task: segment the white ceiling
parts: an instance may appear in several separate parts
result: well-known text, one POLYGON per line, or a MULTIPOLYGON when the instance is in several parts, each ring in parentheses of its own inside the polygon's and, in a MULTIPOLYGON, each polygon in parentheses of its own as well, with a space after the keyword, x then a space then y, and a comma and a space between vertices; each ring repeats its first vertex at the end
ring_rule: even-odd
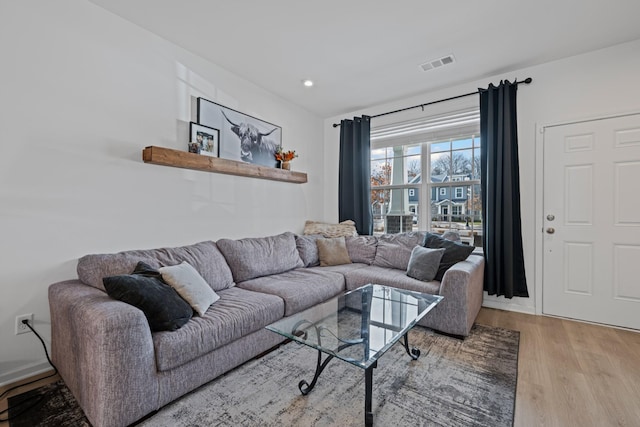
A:
POLYGON ((96 4, 324 118, 417 94, 497 75, 505 74, 505 78, 525 78, 504 73, 640 38, 640 0, 461 0, 455 1, 413 0, 326 0, 314 2, 295 0, 89 0, 96 4), (425 72, 419 68, 419 64, 453 53, 455 64, 425 72), (311 89, 302 87, 301 79, 310 78, 316 83, 311 89))

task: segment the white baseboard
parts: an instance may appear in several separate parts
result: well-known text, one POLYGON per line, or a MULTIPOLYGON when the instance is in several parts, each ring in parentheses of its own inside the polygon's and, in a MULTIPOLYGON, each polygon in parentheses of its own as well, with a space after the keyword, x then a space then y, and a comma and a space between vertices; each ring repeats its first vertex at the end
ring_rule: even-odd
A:
POLYGON ((0 376, 0 387, 20 381, 24 379, 52 370, 52 368, 49 364, 46 359, 45 360, 37 362, 11 370, 7 372, 3 372, 0 376))
POLYGON ((516 304, 510 301, 505 299, 504 301, 500 300, 488 300, 484 299, 482 305, 484 307, 497 309, 535 315, 535 308, 533 307, 516 304))

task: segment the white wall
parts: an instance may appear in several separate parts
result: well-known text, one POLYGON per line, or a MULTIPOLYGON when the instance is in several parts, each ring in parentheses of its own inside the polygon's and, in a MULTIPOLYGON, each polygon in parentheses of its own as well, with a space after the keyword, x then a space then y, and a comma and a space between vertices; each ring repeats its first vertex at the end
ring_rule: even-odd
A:
MULTIPOLYGON (((362 114, 372 115, 474 91, 479 87, 487 87, 490 82, 497 84, 502 78, 512 81, 517 77, 520 81, 527 77, 533 77, 533 84, 518 86, 518 118, 522 216, 525 266, 530 298, 517 298, 509 299, 485 296, 484 304, 488 306, 532 313, 541 313, 540 303, 536 306, 536 293, 540 293, 539 273, 540 265, 536 263, 537 246, 536 213, 542 214, 540 203, 536 198, 536 174, 541 174, 541 165, 536 163, 536 145, 542 142, 537 140, 536 127, 576 119, 592 118, 624 112, 640 111, 640 86, 637 82, 637 77, 640 73, 640 40, 529 68, 486 78, 433 93, 424 94, 325 120, 325 176, 327 180, 325 190, 325 217, 337 220, 337 162, 339 147, 339 130, 332 127, 332 123, 339 123, 340 119, 362 114)), ((457 101, 426 108, 426 114, 440 113, 447 108, 455 110, 468 101, 457 101)), ((419 109, 404 115, 389 115, 383 120, 405 120, 412 115, 422 114, 419 109)), ((372 120, 372 126, 376 125, 382 118, 372 120)), ((477 103, 477 97, 468 97, 463 100, 475 99, 477 103)), ((447 72, 444 68, 433 72, 447 72)))
POLYGON ((46 288, 54 282, 75 277, 76 259, 84 254, 188 244, 210 239, 271 235, 288 230, 301 233, 305 219, 322 219, 323 206, 322 119, 84 0, 34 1, 1 1, 0 10, 0 384, 43 368, 44 354, 34 334, 14 335, 14 317, 24 313, 35 313, 35 327, 50 345, 50 320, 46 288), (285 148, 298 150, 300 157, 293 162, 293 169, 308 172, 308 184, 292 184, 143 164, 140 152, 147 144, 186 150, 189 120, 196 115, 191 103, 198 95, 281 126, 285 148))

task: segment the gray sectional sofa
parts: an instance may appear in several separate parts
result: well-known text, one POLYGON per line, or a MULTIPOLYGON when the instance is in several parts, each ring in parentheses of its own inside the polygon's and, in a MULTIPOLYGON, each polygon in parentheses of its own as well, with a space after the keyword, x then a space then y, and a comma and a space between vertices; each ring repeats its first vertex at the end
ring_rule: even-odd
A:
POLYGON ((482 304, 483 257, 475 253, 447 270, 441 281, 420 281, 407 276, 406 269, 413 246, 424 244, 426 232, 414 232, 396 235, 347 237, 345 241, 351 263, 320 267, 316 240, 323 236, 297 236, 292 233, 250 239, 207 241, 184 247, 128 251, 115 254, 87 255, 78 261, 78 279, 55 283, 49 287, 52 333, 52 358, 65 382, 95 427, 126 426, 224 373, 281 343, 282 337, 265 329, 266 325, 369 282, 445 296, 443 301, 421 321, 421 325, 449 334, 467 336, 482 304), (131 273, 140 260, 155 268, 179 264, 185 261, 193 266, 220 298, 201 316, 196 315, 176 331, 151 332, 146 316, 138 308, 110 297, 105 291, 102 278, 131 273))

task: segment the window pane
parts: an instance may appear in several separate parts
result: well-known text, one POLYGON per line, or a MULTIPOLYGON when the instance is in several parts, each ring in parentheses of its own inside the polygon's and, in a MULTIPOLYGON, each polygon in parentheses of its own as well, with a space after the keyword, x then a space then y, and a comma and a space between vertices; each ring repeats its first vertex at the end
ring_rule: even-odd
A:
POLYGON ((417 183, 421 182, 421 157, 418 153, 418 155, 413 155, 406 158, 407 183, 417 183))
POLYGON ((432 153, 430 157, 431 177, 431 182, 444 182, 448 178, 451 167, 451 159, 449 153, 432 153))
POLYGON ((479 136, 475 136, 477 137, 474 137, 473 142, 474 140, 474 146, 476 147, 480 147, 480 143, 481 143, 479 136))
POLYGON ((403 188, 405 189, 377 190, 372 190, 371 195, 371 201, 374 224, 374 233, 395 233, 418 230, 419 191, 415 189, 403 188))
POLYGON ((406 155, 410 156, 414 155, 418 155, 418 157, 421 153, 422 146, 421 144, 418 144, 414 145, 406 146, 406 155))
POLYGON ((481 152, 480 148, 476 148, 473 150, 472 165, 472 179, 476 180, 480 180, 481 178, 481 165, 480 160, 481 152))
POLYGON ((389 195, 389 190, 373 190, 371 193, 371 202, 373 217, 374 232, 384 232, 384 215, 387 210, 389 195))
POLYGON ((480 194, 480 184, 470 184, 466 185, 431 187, 429 204, 431 217, 431 232, 442 234, 446 231, 453 230, 460 235, 463 243, 482 246, 482 227, 481 220, 482 210, 480 194))
POLYGON ((452 165, 452 181, 461 181, 470 179, 472 170, 472 150, 460 150, 458 151, 454 151, 451 153, 452 165))
POLYGON ((431 152, 436 152, 449 151, 450 149, 450 142, 443 142, 439 143, 434 143, 430 145, 431 152))
POLYGON ((470 138, 468 139, 458 140, 452 142, 452 148, 453 150, 460 149, 471 148, 473 144, 473 140, 470 138))
POLYGON ((379 149, 372 149, 371 152, 371 160, 376 160, 385 159, 386 157, 386 148, 383 148, 379 149))
POLYGON ((372 187, 378 186, 389 185, 391 182, 391 168, 389 163, 385 160, 378 160, 372 161, 371 168, 371 183, 372 187))

